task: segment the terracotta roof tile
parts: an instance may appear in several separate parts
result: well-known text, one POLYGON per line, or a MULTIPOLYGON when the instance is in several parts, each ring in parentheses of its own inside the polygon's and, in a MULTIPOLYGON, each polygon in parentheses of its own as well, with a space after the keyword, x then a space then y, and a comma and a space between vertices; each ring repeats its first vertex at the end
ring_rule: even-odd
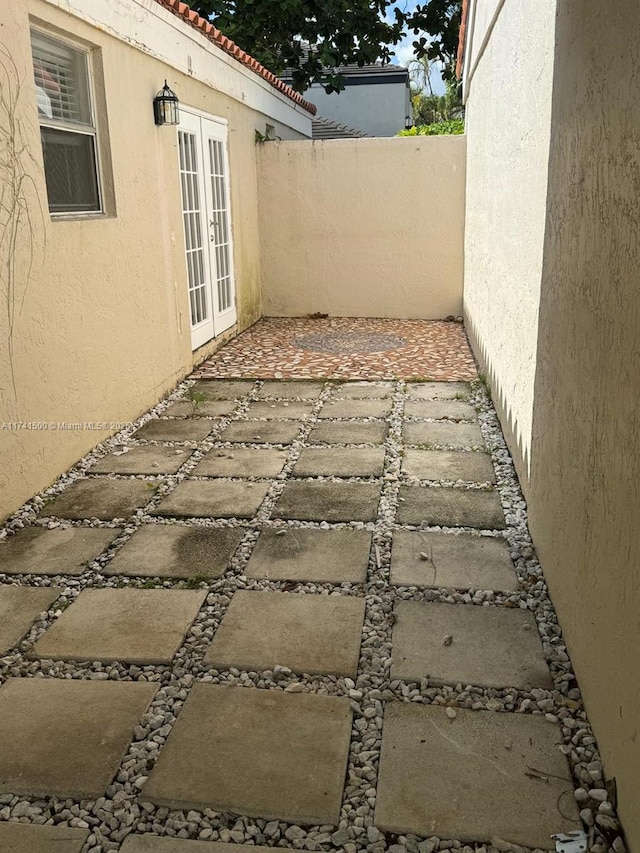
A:
POLYGON ((206 38, 251 70, 304 109, 314 116, 317 110, 316 106, 307 101, 297 92, 283 82, 218 30, 206 19, 202 18, 185 3, 180 0, 154 0, 161 6, 184 19, 186 23, 201 31, 206 38))

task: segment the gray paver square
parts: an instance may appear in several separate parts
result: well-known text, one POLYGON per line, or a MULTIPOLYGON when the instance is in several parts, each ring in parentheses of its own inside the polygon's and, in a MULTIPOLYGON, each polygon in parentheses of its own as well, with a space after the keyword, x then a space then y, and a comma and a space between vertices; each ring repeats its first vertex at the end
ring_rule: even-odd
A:
POLYGON ((172 808, 210 809, 272 819, 280 819, 297 824, 338 824, 348 756, 351 725, 351 710, 348 698, 204 684, 195 684, 142 791, 143 799, 172 808))
POLYGON ((362 483, 310 482, 288 482, 273 511, 274 518, 335 522, 346 521, 375 521, 380 495, 380 487, 374 484, 362 483))
POLYGON ((350 444, 381 444, 385 441, 388 431, 388 424, 380 421, 368 422, 346 421, 328 421, 318 423, 312 430, 309 437, 309 443, 350 444))
POLYGON ((492 463, 489 455, 480 451, 463 452, 465 451, 419 450, 409 448, 405 452, 403 460, 403 470, 407 475, 424 480, 435 480, 460 481, 495 484, 496 478, 492 463))
POLYGON ((552 682, 534 617, 529 611, 496 606, 481 606, 414 601, 401 601, 396 604, 393 634, 393 661, 391 671, 392 678, 416 680, 429 676, 432 683, 474 685, 497 688, 552 688, 552 682), (443 638, 452 637, 449 645, 444 645, 443 638))
POLYGON ((108 589, 89 589, 82 591, 73 603, 35 644, 34 654, 40 657, 58 660, 123 661, 140 664, 155 663, 169 663, 182 643, 189 627, 194 620, 207 594, 205 590, 181 590, 112 588, 108 589))
POLYGON ((17 645, 28 632, 39 613, 47 610, 64 589, 55 587, 43 588, 0 585, 0 656, 17 645))
POLYGON ((401 486, 399 492, 400 501, 396 515, 396 522, 401 524, 456 527, 457 526, 484 529, 503 529, 506 525, 499 497, 496 491, 459 489, 442 487, 434 488, 418 486, 401 486))
POLYGON ((273 853, 273 848, 264 846, 244 844, 189 840, 145 834, 141 835, 129 834, 120 848, 120 853, 273 853))
POLYGON ((390 397, 393 393, 394 385, 389 382, 379 382, 354 381, 337 384, 333 391, 333 396, 337 398, 348 398, 352 399, 371 398, 385 399, 390 397))
POLYGON ((307 582, 350 583, 365 583, 371 543, 371 534, 363 530, 328 530, 288 528, 283 531, 268 529, 262 531, 251 556, 245 572, 247 577, 277 580, 293 580, 307 582))
POLYGON ((289 444, 297 437, 301 427, 301 423, 297 421, 276 420, 272 421, 248 420, 244 421, 234 421, 218 436, 218 440, 227 442, 289 444))
POLYGON ((438 420, 443 419, 471 421, 477 421, 477 413, 474 407, 468 403, 455 400, 408 400, 405 404, 405 414, 407 417, 420 418, 426 418, 438 420))
POLYGON ((0 823, 0 850, 4 853, 81 853, 83 846, 89 835, 89 830, 71 827, 34 825, 4 821, 0 823))
POLYGON ((256 513, 269 488, 270 483, 221 481, 186 481, 179 484, 159 505, 152 514, 156 515, 186 517, 237 517, 252 518, 256 513))
POLYGON ((46 503, 40 513, 41 516, 54 516, 71 519, 96 518, 102 520, 110 520, 116 518, 126 518, 145 505, 152 499, 156 490, 156 485, 147 481, 135 480, 115 480, 103 478, 76 480, 57 497, 46 503))
POLYGON ((216 421, 202 418, 172 419, 161 419, 155 418, 148 421, 131 436, 135 439, 143 439, 159 441, 184 442, 200 442, 218 425, 216 421))
POLYGON ((390 414, 392 406, 392 401, 388 399, 375 398, 373 399, 331 399, 324 404, 319 414, 319 418, 361 418, 365 417, 378 418, 384 418, 390 414))
POLYGON ((287 451, 271 448, 213 448, 194 469, 193 473, 198 476, 233 477, 252 477, 265 478, 278 476, 287 459, 287 451))
POLYGON ((446 447, 484 447, 484 442, 478 424, 444 422, 414 421, 405 423, 403 427, 403 436, 408 445, 434 444, 446 447))
POLYGON ((284 399, 288 398, 311 399, 315 399, 319 397, 323 387, 323 383, 319 382, 295 381, 266 381, 257 393, 257 397, 262 398, 277 398, 284 399))
POLYGON ((207 400, 238 400, 250 391, 253 387, 255 383, 251 380, 198 380, 192 387, 194 392, 204 394, 207 400))
POLYGON ((467 383, 459 382, 426 382, 422 383, 409 383, 407 390, 407 396, 412 399, 426 399, 449 400, 459 399, 462 395, 466 396, 470 394, 470 387, 467 383))
POLYGON ((377 477, 382 475, 385 453, 383 448, 304 448, 293 470, 293 476, 305 477, 314 476, 364 477, 377 477))
POLYGON ((275 665, 285 666, 298 673, 335 675, 355 677, 357 673, 361 634, 365 610, 365 599, 352 596, 301 594, 272 591, 237 591, 205 656, 205 660, 221 670, 233 667, 243 670, 254 671, 272 670, 275 665))
POLYGON ((414 531, 396 531, 393 535, 391 563, 391 582, 396 585, 411 586, 446 587, 458 589, 491 589, 499 591, 512 591, 517 589, 518 583, 507 545, 502 539, 466 534, 455 535, 414 531), (421 555, 428 557, 427 561, 421 555))
POLYGON ((11 574, 31 573, 50 576, 58 574, 79 575, 84 571, 87 563, 94 559, 121 533, 120 529, 81 528, 77 527, 50 529, 39 527, 33 527, 21 530, 0 544, 0 572, 11 574))
POLYGON ((386 705, 375 816, 375 824, 381 831, 458 839, 463 842, 490 842, 493 837, 531 848, 552 849, 551 834, 580 828, 568 762, 556 747, 562 736, 558 725, 536 716, 459 709, 455 719, 449 720, 444 709, 430 705, 394 702, 386 705), (544 771, 549 780, 543 783, 526 775, 530 766, 544 771))
POLYGON ((96 798, 104 794, 114 775, 133 735, 133 730, 147 709, 157 689, 158 684, 49 678, 9 678, 0 689, 0 718, 2 722, 2 737, 0 741, 0 792, 36 796, 54 796, 79 800, 96 798))
POLYGON ((192 525, 187 526, 171 524, 148 524, 142 526, 120 550, 103 571, 105 575, 123 575, 153 577, 195 577, 217 578, 223 575, 244 534, 244 529, 215 528, 192 525))
POLYGON ((277 419, 300 419, 310 415, 314 407, 314 402, 286 401, 269 402, 267 401, 253 402, 248 406, 247 415, 250 418, 277 419))
POLYGON ((97 462, 91 469, 91 473, 145 474, 149 475, 158 474, 174 474, 190 458, 191 452, 180 451, 173 447, 167 447, 153 445, 149 446, 130 446, 126 452, 111 453, 97 462))
POLYGON ((235 400, 206 400, 197 404, 195 415, 194 412, 194 405, 188 400, 179 400, 168 407, 163 413, 163 417, 192 417, 219 418, 230 414, 234 411, 238 404, 235 400))

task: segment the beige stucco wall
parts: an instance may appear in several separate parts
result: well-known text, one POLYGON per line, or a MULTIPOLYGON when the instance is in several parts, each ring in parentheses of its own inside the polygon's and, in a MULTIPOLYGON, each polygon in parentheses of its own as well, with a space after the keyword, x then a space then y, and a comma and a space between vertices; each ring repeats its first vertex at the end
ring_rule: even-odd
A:
POLYGON ((478 0, 472 7, 472 27, 465 64, 467 159, 464 308, 466 326, 476 354, 487 377, 525 490, 529 473, 539 297, 546 208, 546 182, 551 113, 555 11, 556 0, 507 0, 502 7, 498 0, 478 0), (491 32, 482 54, 486 33, 491 32))
MULTIPOLYGON (((9 119, 6 110, 0 115, 0 170, 4 185, 10 175, 25 173, 24 196, 30 221, 22 215, 12 249, 6 240, 0 245, 0 423, 39 423, 130 422, 177 384, 216 343, 192 353, 191 346, 175 127, 158 128, 153 124, 152 99, 166 76, 183 103, 229 120, 229 149, 239 329, 247 327, 261 315, 255 129, 264 132, 265 115, 183 73, 119 39, 42 0, 5 0, 0 6, 0 38, 4 75, 1 92, 9 97, 19 135, 21 153, 13 154, 7 146, 9 119), (112 184, 110 215, 54 222, 48 212, 30 58, 29 17, 96 47, 96 68, 102 65, 104 102, 99 125, 111 162, 102 165, 112 184), (15 273, 9 277, 8 254, 15 262, 15 273)), ((114 430, 0 429, 0 519, 48 484, 114 430)), ((129 7, 137 25, 145 27, 145 16, 156 16, 157 3, 129 7)), ((172 50, 180 54, 183 25, 175 18, 168 34, 172 50)), ((92 0, 92 10, 110 11, 108 0, 92 0)), ((184 69, 195 49, 184 40, 184 69)), ((15 218, 14 213, 2 211, 2 229, 15 218)), ((277 124, 279 133, 299 134, 277 124)))
POLYGON ((404 138, 335 140, 320 142, 272 142, 260 146, 258 161, 263 307, 266 316, 295 316, 322 311, 333 316, 368 316, 396 318, 439 318, 460 314, 462 302, 465 148, 465 137, 404 138))
POLYGON ((640 851, 640 451, 640 203, 640 105, 637 82, 640 78, 640 19, 636 0, 621 0, 613 8, 596 0, 566 0, 559 4, 550 160, 548 208, 541 295, 529 508, 533 535, 558 613, 603 758, 606 777, 617 779, 619 809, 632 853, 640 851))

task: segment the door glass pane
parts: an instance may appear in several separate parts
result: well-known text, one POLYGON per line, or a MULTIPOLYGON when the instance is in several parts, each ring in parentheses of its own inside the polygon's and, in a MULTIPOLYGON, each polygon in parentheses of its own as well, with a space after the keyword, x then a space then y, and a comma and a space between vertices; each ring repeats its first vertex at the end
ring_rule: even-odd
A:
POLYGON ((197 154, 195 134, 179 130, 179 155, 185 237, 191 318, 192 327, 210 318, 206 296, 206 283, 201 204, 197 176, 197 154))
POLYGON ((224 153, 223 143, 219 140, 209 138, 209 159, 211 190, 213 208, 212 215, 212 234, 216 260, 216 293, 219 311, 223 312, 232 307, 232 302, 230 244, 224 153))

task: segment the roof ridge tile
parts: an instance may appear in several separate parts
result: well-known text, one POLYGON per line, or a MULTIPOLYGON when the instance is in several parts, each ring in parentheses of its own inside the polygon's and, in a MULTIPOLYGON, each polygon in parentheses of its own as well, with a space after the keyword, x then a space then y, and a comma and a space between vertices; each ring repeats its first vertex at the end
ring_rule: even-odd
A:
POLYGON ((181 0, 154 0, 159 5, 175 14, 199 31, 210 41, 256 74, 264 79, 280 92, 303 108, 312 115, 316 115, 317 107, 303 98, 301 94, 282 81, 258 61, 243 50, 208 21, 200 16, 181 0))

